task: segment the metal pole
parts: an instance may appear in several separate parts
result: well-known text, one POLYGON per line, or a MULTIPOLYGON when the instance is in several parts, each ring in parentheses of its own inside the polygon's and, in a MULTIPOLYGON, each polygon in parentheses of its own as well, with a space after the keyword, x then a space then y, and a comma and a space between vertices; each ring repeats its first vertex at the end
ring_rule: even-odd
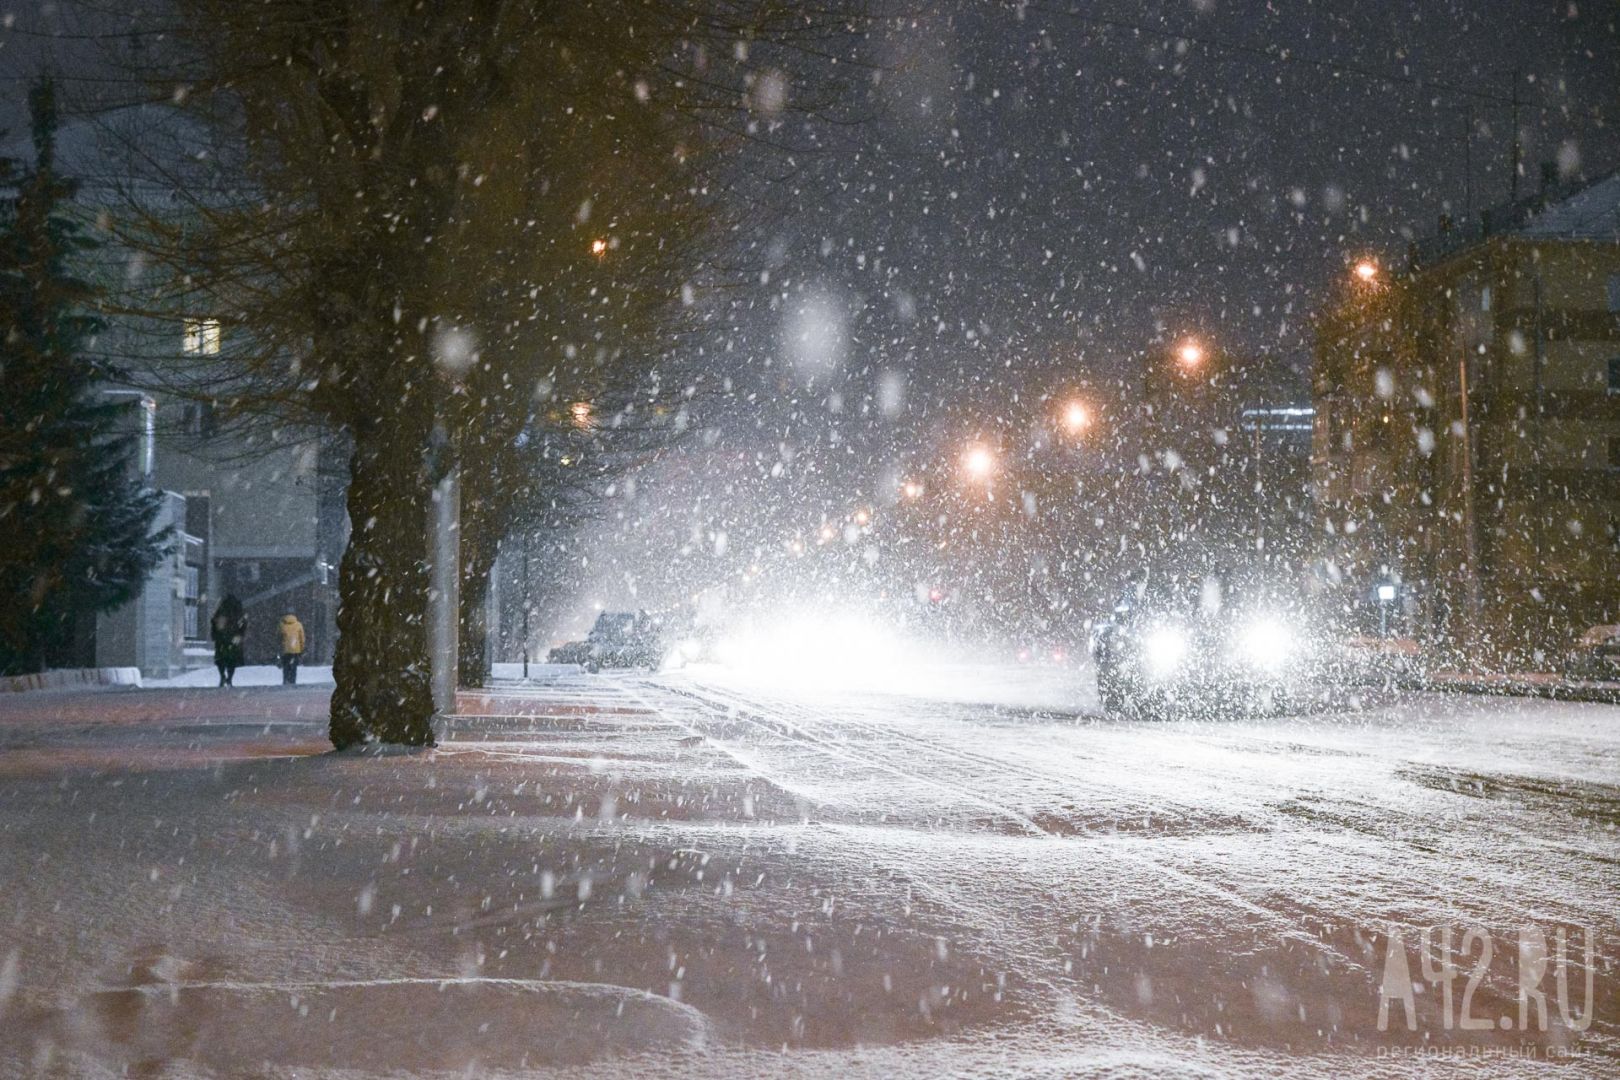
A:
POLYGON ((1521 69, 1515 66, 1511 73, 1512 82, 1511 91, 1511 118, 1512 130, 1510 184, 1510 203, 1516 203, 1519 195, 1519 175, 1522 157, 1522 149, 1519 122, 1520 111, 1519 87, 1521 80, 1521 69))
POLYGON ((434 488, 432 501, 431 560, 429 603, 429 638, 431 683, 435 712, 443 716, 454 715, 459 663, 458 650, 460 539, 460 466, 453 466, 434 488))
POLYGON ((530 574, 529 548, 530 542, 527 528, 523 534, 522 570, 523 579, 522 644, 523 678, 526 682, 529 677, 530 645, 530 574))
POLYGON ((1466 599, 1470 628, 1476 628, 1482 611, 1482 599, 1479 576, 1474 484, 1473 445, 1471 422, 1468 349, 1465 341, 1459 361, 1459 405, 1460 409, 1463 499, 1465 578, 1466 599))
POLYGON ((1263 551, 1265 542, 1265 494, 1263 488, 1263 443, 1264 405, 1255 407, 1253 449, 1254 471, 1254 490, 1252 494, 1256 515, 1257 544, 1263 551))
MULTIPOLYGON (((1539 259, 1535 259, 1533 279, 1534 307, 1535 311, 1533 368, 1534 404, 1532 442, 1532 459, 1535 469, 1532 479, 1532 489, 1538 496, 1544 489, 1544 471, 1546 464, 1544 419, 1545 419, 1545 387, 1546 341, 1544 319, 1542 274, 1539 259)), ((1539 498, 1534 502, 1536 547, 1537 552, 1546 552, 1545 536, 1544 507, 1539 498)))
POLYGON ((1465 105, 1465 128, 1463 141, 1465 180, 1465 215, 1472 217, 1474 205, 1472 156, 1471 151, 1472 135, 1474 127, 1474 117, 1471 101, 1465 105))

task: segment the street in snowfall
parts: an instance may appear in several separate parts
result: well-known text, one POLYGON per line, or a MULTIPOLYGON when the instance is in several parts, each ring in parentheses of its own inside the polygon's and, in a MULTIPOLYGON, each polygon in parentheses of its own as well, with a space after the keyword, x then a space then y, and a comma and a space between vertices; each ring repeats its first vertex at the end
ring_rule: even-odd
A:
POLYGON ((1620 1071, 1620 15, 1613 0, 116 0, 0 1, 0 1078, 807 1077, 1615 1077, 1620 1071))
POLYGON ((1615 961, 1618 709, 1605 705, 1378 690, 1277 718, 1123 722, 1098 715, 1080 668, 984 665, 927 671, 926 688, 840 680, 768 686, 709 670, 658 677, 560 674, 464 695, 437 750, 370 757, 326 753, 324 689, 158 690, 11 697, 0 705, 0 854, 8 910, 0 934, 7 1003, 0 1058, 4 1075, 292 1076, 577 1074, 638 1076, 871 1075, 1612 1075, 1620 1050, 1615 961), (1528 1016, 1519 998, 1520 934, 1532 926, 1570 967, 1539 971, 1528 1016))

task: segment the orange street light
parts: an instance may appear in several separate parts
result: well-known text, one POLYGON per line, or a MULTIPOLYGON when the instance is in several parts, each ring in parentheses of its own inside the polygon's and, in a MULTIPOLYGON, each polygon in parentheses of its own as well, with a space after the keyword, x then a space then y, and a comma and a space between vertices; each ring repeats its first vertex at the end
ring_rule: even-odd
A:
POLYGON ((911 499, 916 499, 922 496, 924 492, 924 487, 920 482, 912 480, 907 480, 901 486, 901 493, 904 498, 911 499))
POLYGON ((974 444, 965 451, 962 458, 962 466, 969 477, 976 480, 987 480, 995 473, 996 464, 995 457, 991 450, 982 444, 974 444))
POLYGON ((1079 434, 1090 426, 1092 419, 1090 411, 1082 401, 1070 401, 1064 408, 1062 416, 1064 426, 1070 434, 1079 434))
POLYGON ((1176 351, 1176 358, 1183 369, 1187 371, 1195 370, 1203 363, 1206 354, 1203 346, 1195 340, 1189 339, 1180 344, 1176 351))
POLYGON ((1373 259, 1362 259, 1355 263, 1353 270, 1354 275, 1361 283, 1372 284, 1378 279, 1380 272, 1378 264, 1373 259))
POLYGON ((603 238, 596 238, 591 241, 590 250, 593 255, 599 258, 603 257, 607 252, 609 245, 607 240, 603 238))

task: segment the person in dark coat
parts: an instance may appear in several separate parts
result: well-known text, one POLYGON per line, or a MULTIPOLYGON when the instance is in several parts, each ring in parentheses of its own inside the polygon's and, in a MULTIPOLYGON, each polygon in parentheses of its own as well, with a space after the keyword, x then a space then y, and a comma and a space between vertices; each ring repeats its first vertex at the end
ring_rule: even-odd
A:
POLYGON ((214 661, 219 673, 221 687, 232 686, 236 669, 243 664, 246 629, 245 611, 240 600, 232 594, 227 594, 214 613, 211 623, 211 635, 214 647, 214 661))

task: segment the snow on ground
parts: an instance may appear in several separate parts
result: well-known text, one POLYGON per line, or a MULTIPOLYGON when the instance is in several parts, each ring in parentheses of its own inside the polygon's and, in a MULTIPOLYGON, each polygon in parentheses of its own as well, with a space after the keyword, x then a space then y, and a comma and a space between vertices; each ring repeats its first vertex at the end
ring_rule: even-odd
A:
MULTIPOLYGON (((204 688, 218 688, 218 671, 212 667, 196 669, 171 678, 144 678, 141 683, 147 689, 204 688)), ((239 668, 234 677, 234 686, 244 688, 282 686, 282 673, 277 665, 252 665, 239 668)), ((330 687, 334 684, 331 665, 308 665, 300 667, 297 677, 299 685, 330 687)), ((538 682, 547 681, 579 671, 578 665, 529 664, 529 679, 538 682)), ((498 663, 492 665, 494 678, 514 681, 522 677, 523 667, 520 663, 498 663)))
POLYGON ((467 694, 439 750, 373 756, 324 752, 324 689, 177 689, 43 696, 0 702, 0 1075, 304 1076, 577 1074, 746 1076, 1129 1075, 1612 1075, 1620 1059, 1620 1004, 1616 997, 1620 707, 1456 695, 1355 695, 1303 716, 1125 724, 1096 716, 1081 669, 955 665, 904 685, 770 684, 703 667, 658 677, 544 671, 534 684, 467 694), (1523 924, 1597 930, 1595 1019, 1586 1032, 1448 1031, 1433 987, 1416 996, 1419 1031, 1377 1030, 1377 998, 1387 929, 1485 927, 1498 951, 1469 1006, 1476 1017, 1516 1016, 1512 946, 1523 924))
MULTIPOLYGON (((192 670, 170 678, 143 678, 142 685, 146 688, 218 688, 219 672, 211 666, 192 670)), ((283 682, 282 670, 277 665, 252 665, 239 668, 234 674, 233 685, 240 688, 281 686, 283 682)), ((332 669, 330 665, 300 666, 297 676, 298 684, 333 686, 332 669)))

